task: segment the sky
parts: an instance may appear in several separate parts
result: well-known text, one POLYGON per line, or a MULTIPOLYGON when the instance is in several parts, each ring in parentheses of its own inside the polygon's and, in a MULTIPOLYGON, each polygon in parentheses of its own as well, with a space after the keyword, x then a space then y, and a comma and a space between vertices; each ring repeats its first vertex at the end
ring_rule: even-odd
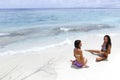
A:
POLYGON ((0 8, 73 8, 88 7, 86 8, 95 7, 110 8, 120 8, 120 0, 0 0, 0 8))

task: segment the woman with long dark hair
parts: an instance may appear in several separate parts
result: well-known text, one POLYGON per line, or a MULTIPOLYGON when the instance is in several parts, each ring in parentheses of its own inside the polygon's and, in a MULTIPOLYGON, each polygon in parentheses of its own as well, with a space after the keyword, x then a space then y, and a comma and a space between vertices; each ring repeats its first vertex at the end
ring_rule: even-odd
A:
POLYGON ((111 52, 111 45, 112 47, 111 39, 109 35, 105 35, 104 38, 104 42, 103 42, 101 50, 84 50, 87 51, 94 54, 94 53, 98 53, 97 54, 99 57, 96 58, 96 61, 100 61, 104 60, 108 58, 108 54, 112 53, 111 52))

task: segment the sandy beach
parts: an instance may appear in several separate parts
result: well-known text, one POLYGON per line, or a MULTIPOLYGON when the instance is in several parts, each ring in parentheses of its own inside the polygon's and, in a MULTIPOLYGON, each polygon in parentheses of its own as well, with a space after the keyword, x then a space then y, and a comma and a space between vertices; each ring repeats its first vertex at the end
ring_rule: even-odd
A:
MULTIPOLYGON (((109 80, 120 79, 119 75, 120 71, 119 66, 120 68, 119 61, 119 47, 120 43, 119 42, 120 38, 119 37, 120 35, 113 35, 115 36, 111 36, 113 44, 112 46, 112 50, 110 55, 109 56, 108 60, 106 61, 99 62, 95 62, 95 60, 97 56, 91 54, 86 52, 83 52, 85 57, 89 60, 88 61, 89 68, 85 68, 79 69, 76 68, 71 66, 70 68, 70 63, 69 63, 65 61, 63 64, 63 61, 59 67, 58 66, 58 70, 57 70, 59 75, 58 76, 57 80, 81 80, 79 79, 84 80, 109 80)), ((100 38, 99 38, 95 40, 96 43, 91 43, 91 42, 90 38, 88 42, 87 43, 87 44, 84 44, 84 48, 86 49, 88 47, 93 47, 93 49, 97 49, 97 47, 99 44, 97 44, 97 42, 99 43, 100 39, 99 41, 100 38), (88 44, 89 44, 88 46, 86 45, 88 44)), ((66 60, 70 61, 69 60, 69 59, 66 58, 66 60)))
POLYGON ((55 47, 48 48, 45 50, 38 51, 27 54, 26 53, 10 55, 0 56, 0 80, 119 80, 120 78, 119 74, 120 72, 120 68, 119 70, 120 64, 119 66, 120 56, 119 52, 120 44, 120 35, 118 34, 112 35, 111 33, 112 45, 112 49, 111 53, 108 58, 108 60, 100 62, 95 62, 95 58, 98 56, 96 56, 84 51, 84 49, 100 49, 103 41, 103 36, 105 35, 93 35, 84 36, 84 38, 79 38, 77 39, 81 39, 83 44, 82 47, 84 58, 85 56, 88 60, 88 61, 87 65, 90 67, 88 68, 77 68, 73 66, 71 66, 71 64, 70 60, 73 59, 74 59, 73 52, 73 48, 74 48, 73 44, 74 40, 70 40, 69 43, 55 47), (93 41, 94 38, 94 43, 93 41), (89 38, 87 37, 89 36, 89 38))
MULTIPOLYGON (((119 65, 120 57, 120 4, 120 0, 22 0, 0 0, 0 7, 0 80, 120 80, 120 63, 119 65), (72 65, 71 60, 76 60, 73 53, 74 47, 74 40, 82 40, 82 45, 81 50, 82 48, 83 55, 87 60, 88 68, 77 68, 76 66, 72 65), (85 51, 90 49, 101 50, 102 46, 102 51, 111 52, 108 56, 107 60, 102 61, 100 62, 96 62, 96 58, 97 56, 85 51), (105 35, 109 35, 112 40, 104 38, 105 35), (112 47, 110 50, 110 46, 106 45, 107 40, 110 45, 112 41, 112 47), (104 45, 102 45, 104 40, 104 45)), ((102 55, 103 57, 107 57, 107 55, 102 55)), ((77 50, 76 54, 79 52, 77 50)))

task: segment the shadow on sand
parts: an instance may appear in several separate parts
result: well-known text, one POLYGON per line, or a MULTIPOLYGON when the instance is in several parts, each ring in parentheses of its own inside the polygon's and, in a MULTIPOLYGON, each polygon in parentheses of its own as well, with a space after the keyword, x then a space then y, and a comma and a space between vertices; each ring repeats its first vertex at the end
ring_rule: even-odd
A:
POLYGON ((78 67, 74 65, 71 65, 71 68, 78 69, 82 69, 84 67, 78 67))

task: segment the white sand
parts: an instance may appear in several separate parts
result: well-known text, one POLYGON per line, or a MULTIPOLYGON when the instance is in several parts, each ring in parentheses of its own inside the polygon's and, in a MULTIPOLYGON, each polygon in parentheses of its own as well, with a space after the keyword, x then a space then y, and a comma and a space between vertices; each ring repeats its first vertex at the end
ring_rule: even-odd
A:
MULTIPOLYGON (((95 61, 95 60, 97 56, 91 54, 87 52, 83 52, 85 57, 89 60, 88 61, 89 68, 75 69, 77 68, 71 67, 70 68, 71 63, 69 62, 69 58, 65 58, 67 59, 59 65, 58 65, 57 69, 58 75, 57 80, 119 80, 120 78, 119 73, 120 75, 120 63, 119 65, 120 57, 119 59, 120 55, 119 53, 120 51, 119 52, 120 44, 120 35, 113 35, 115 36, 111 36, 112 40, 112 50, 110 55, 109 56, 108 61, 96 62, 95 61)), ((94 36, 90 36, 90 38, 84 42, 83 41, 84 45, 83 44, 84 48, 85 49, 100 49, 97 46, 101 47, 99 46, 101 45, 97 43, 102 43, 102 40, 99 39, 102 39, 104 35, 103 36, 97 37, 95 35, 95 39, 94 36), (94 39, 94 42, 92 42, 93 40, 91 39, 94 39)))
POLYGON ((84 68, 78 69, 72 66, 70 60, 73 59, 74 59, 73 52, 72 52, 74 47, 73 44, 74 41, 70 41, 72 42, 71 44, 67 44, 60 46, 49 48, 46 50, 45 50, 38 52, 34 52, 30 53, 5 56, 1 56, 0 59, 0 80, 119 80, 120 78, 119 73, 120 75, 120 63, 119 65, 120 57, 119 51, 120 45, 120 35, 111 35, 112 41, 112 50, 110 55, 109 56, 108 61, 96 62, 95 61, 96 56, 84 51, 84 49, 100 49, 103 41, 103 36, 105 35, 101 36, 98 35, 94 36, 90 35, 89 38, 86 35, 83 40, 82 38, 81 38, 83 45, 82 47, 84 56, 85 57, 89 60, 88 61, 89 68, 84 68))

